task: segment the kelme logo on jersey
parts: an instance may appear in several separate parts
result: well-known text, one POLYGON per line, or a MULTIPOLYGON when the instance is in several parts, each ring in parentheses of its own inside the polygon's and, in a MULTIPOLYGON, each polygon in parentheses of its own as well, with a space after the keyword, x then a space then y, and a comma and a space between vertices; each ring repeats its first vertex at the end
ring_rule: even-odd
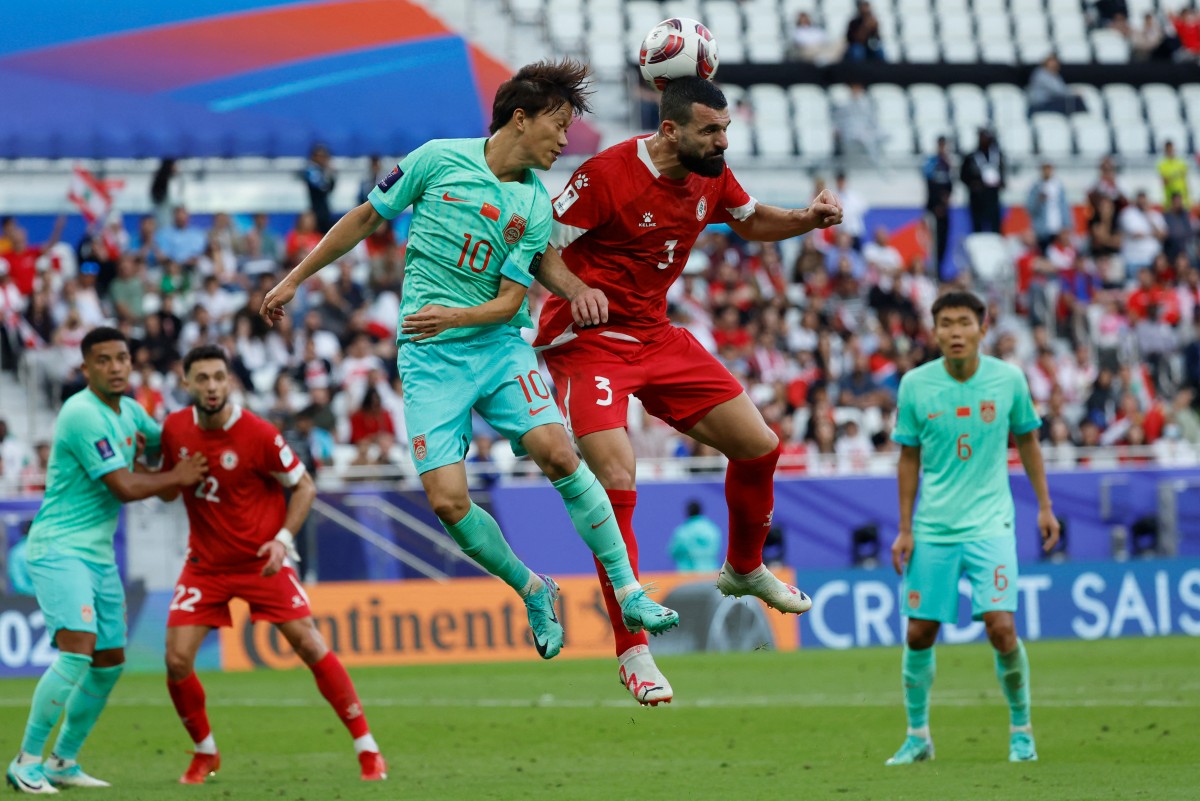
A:
POLYGON ((233 470, 238 465, 238 458, 236 453, 231 450, 226 450, 220 454, 220 465, 226 470, 233 470))
POLYGON ((516 244, 522 237, 526 229, 527 221, 522 217, 514 213, 510 218, 505 227, 503 233, 503 237, 506 243, 510 245, 516 244))
POLYGON ((699 201, 696 208, 696 217, 698 221, 703 221, 707 214, 707 201, 706 197, 702 196, 699 201))
POLYGON ((996 417, 996 410, 994 401, 981 401, 980 408, 980 416, 984 423, 992 423, 996 417))
POLYGON ((427 455, 426 435, 418 435, 412 438, 412 445, 414 457, 417 461, 424 461, 427 455))
POLYGON ((403 175, 403 172, 397 164, 393 169, 383 180, 379 182, 377 186, 381 191, 386 193, 403 175))

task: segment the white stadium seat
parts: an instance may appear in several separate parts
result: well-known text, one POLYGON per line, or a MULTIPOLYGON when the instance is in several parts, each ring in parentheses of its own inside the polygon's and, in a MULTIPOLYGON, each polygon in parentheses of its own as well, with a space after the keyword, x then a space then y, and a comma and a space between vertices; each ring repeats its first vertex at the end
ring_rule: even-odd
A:
POLYGON ((996 131, 997 139, 1003 151, 1011 158, 1024 158, 1033 154, 1033 137, 1031 129, 1025 119, 1021 121, 1004 125, 998 125, 996 131))
POLYGON ((770 157, 791 156, 795 154, 795 146, 790 119, 783 122, 778 124, 765 125, 759 124, 756 128, 756 140, 758 144, 758 151, 760 155, 770 157))
POLYGON ((1184 154, 1185 159, 1187 154, 1192 152, 1189 146, 1189 131, 1182 124, 1171 127, 1163 127, 1151 126, 1152 142, 1155 153, 1162 155, 1165 143, 1169 141, 1174 143, 1177 154, 1184 154))
POLYGON ((791 102, 793 118, 798 128, 808 125, 818 125, 824 128, 831 128, 831 111, 828 98, 824 90, 816 86, 801 84, 792 85, 787 91, 791 102))
POLYGON ((985 38, 980 44, 981 60, 986 63, 997 64, 1017 64, 1017 53, 1014 44, 1009 39, 997 39, 993 40, 985 38))
POLYGON ((1130 59, 1130 49, 1128 41, 1118 32, 1110 29, 1091 31, 1091 40, 1097 63, 1127 63, 1130 59))
POLYGON ((1027 119, 1027 102, 1023 88, 1010 84, 995 84, 987 88, 986 92, 991 103, 993 121, 997 127, 1001 128, 1016 124, 1024 124, 1027 119))
POLYGON ((1106 117, 1106 108, 1104 100, 1099 90, 1095 86, 1088 84, 1071 84, 1069 88, 1082 99, 1086 107, 1086 113, 1073 115, 1073 120, 1085 116, 1103 121, 1106 117))
POLYGON ((1066 64, 1090 64, 1094 58, 1089 41, 1085 38, 1071 41, 1058 41, 1055 46, 1056 53, 1061 63, 1066 64))
POLYGON ((1139 121, 1135 123, 1119 124, 1114 124, 1114 138, 1116 152, 1121 156, 1140 157, 1146 156, 1149 152, 1151 140, 1146 126, 1139 121))
POLYGON ((965 125, 977 127, 989 123, 991 117, 986 97, 981 89, 973 84, 955 84, 948 87, 947 94, 951 102, 953 114, 956 124, 960 127, 965 125))
POLYGON ((918 83, 909 87, 908 91, 913 111, 913 118, 917 125, 928 124, 945 124, 949 119, 948 106, 945 91, 940 87, 933 84, 918 83))
POLYGON ((1019 61, 1024 64, 1038 64, 1054 52, 1054 46, 1047 40, 1041 40, 1033 39, 1023 40, 1018 37, 1017 42, 1019 61))
POLYGON ((1179 96, 1188 121, 1194 126, 1200 124, 1200 84, 1193 83, 1184 85, 1179 88, 1179 96))
POLYGON ((1141 97, 1137 89, 1127 84, 1107 84, 1100 90, 1105 99, 1109 120, 1114 126, 1134 123, 1143 121, 1141 97))
POLYGON ((1152 83, 1142 86, 1140 93, 1146 113, 1152 127, 1166 127, 1182 125, 1182 117, 1178 93, 1175 88, 1165 84, 1152 83))
POLYGON ((1081 156, 1098 158, 1112 153, 1112 143, 1109 127, 1103 119, 1082 115, 1073 115, 1072 120, 1078 152, 1081 156))
POLYGON ((905 42, 903 50, 905 60, 912 63, 937 63, 940 59, 940 51, 935 41, 930 40, 926 41, 915 41, 905 42))
POLYGON ((831 128, 804 127, 797 130, 798 151, 801 155, 811 158, 826 158, 833 155, 833 133, 831 128))
POLYGON ((895 85, 889 84, 874 84, 867 90, 875 105, 877 119, 881 127, 890 130, 893 125, 901 123, 908 125, 910 117, 908 99, 903 89, 895 85))
POLYGON ((1037 113, 1032 116, 1031 123, 1034 130, 1038 153, 1043 156, 1058 158, 1068 156, 1072 153, 1073 148, 1071 128, 1065 115, 1054 113, 1037 113))
POLYGON ((767 84, 757 84, 750 87, 748 95, 757 121, 770 124, 785 123, 791 118, 791 110, 787 95, 786 90, 780 86, 767 84))

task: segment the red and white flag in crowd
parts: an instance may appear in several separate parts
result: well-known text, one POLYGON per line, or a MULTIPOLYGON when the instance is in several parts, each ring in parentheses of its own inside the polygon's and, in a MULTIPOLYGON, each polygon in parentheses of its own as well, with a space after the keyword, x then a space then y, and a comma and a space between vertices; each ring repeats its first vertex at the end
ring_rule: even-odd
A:
POLYGON ((76 166, 70 180, 67 197, 79 210, 89 225, 107 216, 113 205, 113 191, 122 187, 125 182, 118 180, 106 180, 98 178, 83 167, 76 166))

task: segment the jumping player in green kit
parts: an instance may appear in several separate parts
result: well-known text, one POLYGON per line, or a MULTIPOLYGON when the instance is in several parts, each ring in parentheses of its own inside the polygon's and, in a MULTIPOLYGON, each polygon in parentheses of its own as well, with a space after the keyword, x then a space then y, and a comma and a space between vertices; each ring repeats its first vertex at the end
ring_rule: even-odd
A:
POLYGON ((887 765, 902 765, 934 758, 934 749, 928 722, 930 689, 936 672, 934 645, 941 623, 957 620, 959 576, 965 573, 972 587, 972 617, 983 620, 995 654, 996 673, 1010 708, 1009 761, 1037 760, 1030 720, 1029 664, 1024 646, 1015 632, 1014 618, 1018 598, 1014 508, 1008 473, 1009 433, 1015 435, 1018 452, 1039 504, 1037 523, 1047 552, 1059 539, 1059 526, 1052 509, 1038 437, 1041 422, 1033 406, 1026 381, 1020 369, 995 358, 979 355, 980 342, 987 328, 984 303, 968 292, 950 291, 937 298, 932 308, 936 338, 943 356, 907 373, 900 383, 898 418, 892 438, 902 446, 898 470, 900 505, 899 534, 892 546, 893 565, 904 575, 902 599, 909 620, 902 670, 908 729, 904 743, 887 765), (919 475, 923 471, 920 502, 913 520, 919 475))
POLYGON ((490 138, 433 140, 413 151, 371 192, 366 202, 346 214, 300 264, 265 297, 260 313, 269 324, 280 317, 302 282, 343 255, 383 223, 413 206, 404 277, 398 362, 405 398, 405 419, 412 456, 431 506, 452 538, 480 565, 516 590, 524 599, 537 650, 544 659, 554 658, 563 645, 563 631, 553 609, 558 587, 551 578, 535 574, 512 552, 494 518, 470 500, 464 461, 471 434, 472 408, 540 466, 562 497, 574 527, 606 569, 621 602, 627 628, 658 633, 677 625, 678 615, 649 599, 635 578, 607 495, 587 466, 576 455, 531 347, 520 337, 519 328, 532 326, 526 295, 549 239, 552 212, 549 196, 533 170, 548 170, 567 144, 566 133, 576 116, 587 110, 587 67, 573 61, 527 65, 500 87, 494 101, 490 138))
POLYGON ((88 387, 67 399, 57 417, 44 497, 28 536, 28 566, 45 624, 60 652, 36 685, 19 755, 8 765, 7 780, 19 793, 57 794, 57 787, 108 787, 108 783, 84 773, 75 758, 99 717, 123 669, 126 638, 125 596, 115 559, 113 540, 121 504, 197 484, 208 470, 203 456, 181 461, 170 472, 148 473, 134 466, 139 441, 152 451, 159 448, 160 427, 133 398, 125 396, 132 367, 127 339, 119 330, 103 327, 89 331, 80 344, 88 387), (65 718, 49 761, 41 762, 46 743, 60 716, 65 718))

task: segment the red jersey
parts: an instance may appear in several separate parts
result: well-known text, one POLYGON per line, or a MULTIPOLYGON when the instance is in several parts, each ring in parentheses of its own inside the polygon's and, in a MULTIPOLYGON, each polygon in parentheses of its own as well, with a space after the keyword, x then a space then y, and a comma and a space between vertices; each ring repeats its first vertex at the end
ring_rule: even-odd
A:
MULTIPOLYGON (((585 283, 604 292, 609 299, 609 320, 600 335, 645 342, 656 337, 656 331, 668 325, 666 291, 682 272, 696 239, 708 224, 748 219, 757 202, 746 193, 727 166, 719 177, 709 178, 692 173, 680 181, 661 175, 653 164, 646 146, 647 137, 636 137, 609 148, 585 162, 553 203, 554 221, 550 243, 559 248, 568 267, 585 283)), ((535 347, 549 347, 575 338, 569 301, 551 296, 541 311, 535 347)))
POLYGON ((199 569, 218 569, 232 572, 260 570, 264 561, 256 554, 262 545, 274 538, 285 522, 286 502, 283 487, 294 487, 305 474, 305 468, 274 426, 236 405, 223 429, 209 430, 200 428, 194 406, 168 415, 162 431, 163 470, 169 470, 178 462, 197 452, 204 453, 208 461, 209 474, 197 486, 182 492, 190 527, 188 561, 199 569))

